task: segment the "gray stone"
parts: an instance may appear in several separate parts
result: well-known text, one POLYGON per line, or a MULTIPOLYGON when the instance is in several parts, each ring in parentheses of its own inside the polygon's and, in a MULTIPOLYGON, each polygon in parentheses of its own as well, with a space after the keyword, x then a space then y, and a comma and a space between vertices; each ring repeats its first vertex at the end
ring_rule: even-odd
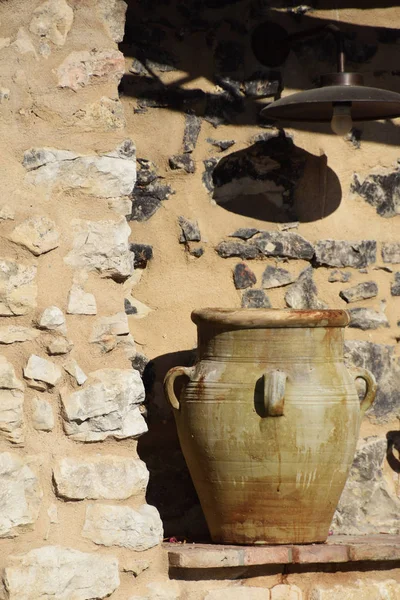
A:
POLYGON ((269 299, 263 290, 255 289, 246 290, 243 294, 241 304, 242 308, 271 308, 271 304, 269 299))
POLYGON ((101 369, 90 374, 91 380, 82 389, 68 395, 63 391, 61 396, 63 408, 64 428, 66 432, 73 440, 85 442, 101 441, 109 437, 117 439, 137 438, 148 430, 140 410, 140 406, 144 401, 145 394, 143 384, 139 372, 134 370, 112 369, 101 369))
POLYGON ((11 259, 0 259, 0 316, 16 316, 26 314, 36 307, 37 291, 37 287, 35 280, 37 269, 35 266, 30 266, 19 263, 11 259))
POLYGON ((231 147, 236 143, 235 140, 216 140, 212 138, 207 138, 207 140, 206 141, 216 147, 221 151, 219 152, 223 152, 225 151, 231 147))
POLYGON ((40 317, 38 324, 39 328, 42 329, 52 331, 58 331, 65 334, 66 332, 66 327, 65 318, 63 312, 56 306, 51 306, 46 308, 40 317))
POLYGON ((179 239, 179 243, 186 243, 192 241, 201 241, 201 235, 199 227, 197 222, 189 220, 182 216, 178 217, 178 222, 181 229, 181 233, 179 239))
POLYGON ((233 275, 234 282, 236 289, 245 289, 254 285, 257 281, 256 277, 252 270, 244 263, 238 263, 235 267, 233 275))
POLYGON ((122 281, 126 279, 134 272, 134 258, 129 249, 128 239, 131 233, 130 227, 122 216, 118 221, 87 221, 76 218, 72 223, 75 235, 72 249, 64 260, 69 265, 75 268, 98 272, 117 281, 122 281))
POLYGON ((24 376, 25 378, 45 383, 51 386, 55 386, 62 377, 61 369, 56 365, 48 360, 32 354, 29 359, 24 369, 24 376))
POLYGON ((359 441, 357 452, 333 521, 333 528, 335 533, 349 535, 365 535, 379 533, 400 534, 400 525, 398 517, 400 509, 400 500, 385 478, 383 471, 383 464, 386 455, 387 443, 386 439, 375 437, 368 437, 359 441))
MULTIPOLYGON (((23 532, 31 529, 38 517, 43 494, 35 471, 35 460, 31 457, 21 457, 13 453, 5 452, 0 454, 0 538, 12 538, 23 532)), ((21 600, 22 596, 14 596, 15 600, 21 600)))
POLYGON ((264 98, 278 95, 281 89, 282 84, 280 74, 279 72, 267 73, 269 72, 256 71, 243 82, 245 96, 257 98, 259 97, 264 98))
POLYGON ((7 326, 0 327, 0 344, 10 344, 14 343, 21 342, 31 341, 37 338, 40 334, 37 330, 28 327, 13 325, 7 326))
POLYGON ((295 281, 295 277, 285 269, 269 266, 267 266, 263 273, 262 278, 262 286, 264 289, 268 289, 280 287, 285 286, 294 282, 295 281))
POLYGON ((278 223, 278 229, 281 231, 287 231, 291 229, 296 229, 299 227, 300 223, 299 221, 296 221, 292 222, 278 223))
POLYGON ((138 164, 137 181, 132 193, 132 211, 127 220, 145 221, 152 217, 161 206, 162 202, 168 199, 170 195, 176 192, 167 184, 163 183, 163 178, 158 175, 156 166, 151 161, 141 158, 137 159, 138 164))
POLYGON ((125 71, 125 60, 123 54, 117 50, 113 49, 109 50, 102 50, 94 49, 90 51, 86 50, 71 52, 57 69, 58 85, 63 88, 68 87, 77 92, 82 87, 96 83, 111 83, 118 84, 125 71))
POLYGON ((46 253, 59 246, 59 233, 54 222, 46 217, 30 217, 17 226, 10 235, 9 239, 15 243, 27 248, 36 256, 46 253))
POLYGON ((362 182, 357 174, 354 175, 353 182, 351 186, 351 191, 359 195, 369 204, 375 208, 378 215, 386 218, 393 217, 400 214, 399 189, 400 189, 400 170, 398 166, 396 169, 388 170, 381 170, 381 173, 370 174, 362 182))
POLYGON ((85 374, 79 366, 75 359, 70 359, 63 365, 65 370, 65 371, 73 377, 78 385, 82 385, 86 382, 87 378, 85 374))
POLYGON ((134 255, 134 269, 143 269, 147 267, 147 263, 153 258, 153 247, 147 244, 132 243, 130 246, 130 250, 134 255))
POLYGON ((346 283, 351 279, 351 273, 335 269, 330 272, 328 280, 329 282, 333 283, 337 282, 346 283))
POLYGON ((144 187, 148 185, 161 177, 158 174, 156 165, 151 161, 147 159, 141 158, 137 158, 137 176, 136 185, 139 186, 144 187))
POLYGON ((108 352, 112 350, 121 342, 121 338, 129 334, 129 329, 128 320, 124 311, 113 315, 102 317, 97 319, 93 327, 91 336, 89 340, 90 343, 96 343, 100 348, 102 352, 108 352))
POLYGON ((190 244, 187 244, 186 250, 187 249, 189 253, 189 254, 195 258, 200 258, 204 253, 204 248, 202 247, 194 247, 190 244))
POLYGON ((83 315, 97 315, 97 306, 95 296, 92 294, 84 291, 84 289, 79 285, 73 284, 69 292, 68 299, 67 312, 68 314, 83 315))
POLYGON ((393 275, 395 276, 395 280, 394 283, 391 284, 391 295, 394 296, 400 296, 400 272, 397 272, 393 275))
POLYGON ((350 320, 349 327, 354 328, 365 330, 376 329, 382 327, 389 327, 389 322, 386 316, 383 312, 378 312, 372 309, 359 307, 361 308, 352 308, 348 310, 350 316, 350 320))
POLYGON ((259 233, 259 230, 255 228, 240 228, 236 230, 236 231, 229 235, 229 237, 233 237, 242 239, 243 240, 247 240, 251 238, 256 234, 259 233))
POLYGON ((239 257, 243 259, 253 259, 259 256, 259 251, 257 246, 253 243, 248 243, 232 241, 223 241, 216 246, 216 251, 220 257, 224 258, 233 257, 239 257))
POLYGON ((155 507, 146 504, 135 510, 127 506, 115 505, 89 504, 86 510, 86 516, 82 535, 97 544, 105 546, 118 546, 137 551, 147 550, 161 543, 163 538, 163 528, 159 513, 155 507))
POLYGON ((314 249, 313 245, 298 234, 291 232, 282 232, 266 231, 261 233, 254 238, 254 242, 262 254, 266 256, 275 256, 311 260, 314 255, 314 249))
POLYGON ((201 129, 201 125, 202 121, 200 117, 190 113, 186 113, 185 118, 185 126, 183 140, 183 153, 191 153, 196 146, 199 134, 201 129))
POLYGON ((383 243, 382 246, 381 253, 384 264, 385 263, 397 264, 400 263, 400 243, 383 243))
POLYGON ((88 458, 72 457, 65 457, 58 460, 53 472, 57 495, 63 498, 71 500, 97 499, 112 500, 124 500, 136 495, 144 494, 148 482, 149 476, 145 463, 138 459, 111 455, 96 455, 88 458))
POLYGON ((125 140, 117 149, 101 155, 80 155, 73 152, 51 148, 35 148, 25 151, 23 165, 27 169, 26 180, 29 184, 46 186, 52 189, 60 189, 64 192, 76 190, 83 194, 100 198, 112 198, 131 194, 136 178, 135 148, 131 140, 125 140))
POLYGON ((97 0, 97 9, 111 38, 117 43, 122 42, 125 30, 125 22, 127 7, 127 3, 123 0, 97 0))
POLYGON ((172 170, 183 170, 190 175, 196 171, 196 165, 194 161, 189 154, 182 154, 178 155, 174 155, 169 158, 169 165, 172 170))
POLYGON ((360 269, 376 262, 376 241, 370 240, 356 241, 322 240, 315 243, 315 261, 318 266, 349 267, 360 269))
POLYGON ((72 9, 65 0, 48 0, 37 7, 33 12, 33 16, 29 28, 31 32, 39 36, 43 39, 47 39, 58 46, 62 46, 66 43, 66 38, 72 26, 74 13, 72 9))
POLYGON ((32 401, 33 412, 32 413, 32 425, 36 430, 48 432, 53 430, 55 423, 53 411, 51 404, 47 401, 41 398, 35 397, 32 401))
POLYGON ((318 298, 318 291, 313 279, 313 268, 309 266, 301 272, 296 282, 289 287, 285 295, 285 301, 288 307, 295 309, 314 309, 318 310, 327 308, 326 304, 318 298))
POLYGON ((100 600, 110 596, 120 585, 118 562, 113 556, 82 552, 72 549, 59 546, 43 546, 24 554, 8 557, 7 564, 4 574, 4 580, 9 600, 31 600, 36 599, 69 600, 100 600))
POLYGON ((214 192, 214 181, 213 176, 214 170, 219 161, 218 158, 213 157, 208 159, 203 160, 203 162, 205 169, 202 176, 202 182, 209 193, 214 192))
POLYGON ((343 299, 348 303, 355 302, 362 300, 371 298, 377 296, 378 292, 378 287, 376 283, 371 281, 360 283, 350 288, 340 291, 339 296, 343 299))
POLYGON ((370 342, 358 341, 347 341, 345 344, 345 355, 348 366, 354 366, 368 369, 374 374, 378 385, 376 397, 371 409, 367 413, 369 417, 380 422, 384 422, 394 418, 399 414, 400 398, 400 367, 399 360, 394 354, 395 346, 376 344, 370 342))

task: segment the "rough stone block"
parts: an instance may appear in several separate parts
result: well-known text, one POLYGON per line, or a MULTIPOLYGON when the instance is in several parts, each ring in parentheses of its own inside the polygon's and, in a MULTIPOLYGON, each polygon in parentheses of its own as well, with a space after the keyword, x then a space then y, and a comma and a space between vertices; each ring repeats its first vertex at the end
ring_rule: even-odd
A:
POLYGON ((386 316, 383 312, 379 312, 368 308, 361 307, 359 308, 352 308, 348 310, 350 316, 350 320, 349 327, 354 328, 365 330, 377 329, 381 327, 389 327, 389 322, 386 316))
POLYGON ((12 344, 18 342, 22 342, 31 341, 37 338, 41 334, 37 330, 28 327, 13 325, 7 326, 0 327, 0 344, 12 344))
POLYGON ((385 598, 392 600, 400 600, 400 584, 393 580, 380 581, 366 580, 358 581, 353 585, 335 585, 328 588, 326 586, 318 585, 310 592, 310 600, 343 600, 381 600, 385 598))
POLYGON ((313 278, 313 268, 309 266, 301 272, 296 282, 290 285, 285 295, 285 301, 288 307, 295 309, 322 309, 327 308, 327 305, 318 298, 318 291, 313 278))
POLYGON ((376 283, 372 281, 362 282, 357 285, 347 289, 340 291, 339 295, 343 299, 348 303, 355 302, 362 300, 371 298, 377 296, 378 292, 378 287, 376 283))
POLYGON ((400 263, 400 243, 383 243, 381 251, 383 263, 396 264, 400 263))
POLYGON ((54 222, 46 217, 42 216, 37 216, 28 218, 15 228, 8 238, 17 244, 27 248, 36 256, 46 253, 59 246, 59 232, 54 222))
POLYGON ((29 28, 31 32, 39 36, 43 39, 47 39, 58 46, 64 46, 66 38, 71 28, 73 22, 74 14, 72 9, 65 0, 49 0, 39 5, 34 11, 32 19, 29 28))
POLYGON ((110 82, 118 84, 124 73, 125 69, 125 62, 123 54, 117 50, 99 50, 95 49, 91 51, 84 50, 71 52, 57 69, 58 85, 63 88, 67 87, 77 91, 82 87, 99 82, 100 81, 105 83, 110 82))
POLYGON ((268 265, 264 271, 262 277, 262 287, 265 289, 270 289, 285 286, 294 282, 295 281, 295 277, 285 269, 275 267, 268 265))
POLYGON ((319 241, 315 245, 315 261, 318 266, 347 267, 351 267, 359 269, 364 268, 376 262, 376 241, 372 240, 354 241, 343 241, 328 239, 319 241))
POLYGON ((312 259, 314 255, 314 248, 312 244, 298 234, 291 232, 282 232, 266 231, 260 233, 254 240, 254 241, 260 252, 266 256, 275 256, 308 260, 312 259))
POLYGON ((244 263, 238 263, 235 267, 233 275, 234 282, 236 289, 245 289, 254 285, 257 281, 256 277, 253 271, 244 263))
POLYGON ((48 384, 51 386, 55 386, 62 377, 61 369, 53 363, 36 355, 32 354, 29 358, 28 362, 24 369, 24 378, 30 379, 48 384))
POLYGON ((274 586, 270 591, 271 600, 302 600, 303 598, 302 592, 300 588, 295 585, 282 584, 274 586))
POLYGON ((35 280, 37 269, 35 266, 30 266, 19 263, 11 259, 2 259, 0 262, 0 316, 24 315, 31 311, 36 306, 37 292, 37 287, 35 280))
POLYGON ((32 401, 33 410, 32 415, 32 425, 36 430, 49 432, 49 431, 53 430, 55 422, 54 417, 53 410, 51 404, 47 401, 41 398, 35 397, 32 401))

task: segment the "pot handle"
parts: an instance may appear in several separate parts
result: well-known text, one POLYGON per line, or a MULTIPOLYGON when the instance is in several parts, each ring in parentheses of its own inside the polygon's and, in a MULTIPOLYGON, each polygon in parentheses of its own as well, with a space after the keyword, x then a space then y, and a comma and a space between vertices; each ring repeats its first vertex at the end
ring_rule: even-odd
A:
POLYGON ((284 416, 284 400, 286 385, 286 381, 288 376, 284 371, 274 370, 265 373, 263 377, 264 381, 264 400, 265 416, 284 416))
POLYGON ((174 390, 174 384, 177 377, 184 376, 188 377, 190 379, 195 367, 175 367, 170 369, 166 375, 164 381, 164 388, 165 394, 169 401, 172 407, 177 410, 180 410, 180 404, 174 390))
POLYGON ((361 414, 364 415, 365 413, 374 401, 377 391, 377 384, 376 380, 374 376, 369 370, 362 368, 352 368, 351 371, 355 379, 360 378, 365 381, 367 386, 366 393, 360 405, 361 414))

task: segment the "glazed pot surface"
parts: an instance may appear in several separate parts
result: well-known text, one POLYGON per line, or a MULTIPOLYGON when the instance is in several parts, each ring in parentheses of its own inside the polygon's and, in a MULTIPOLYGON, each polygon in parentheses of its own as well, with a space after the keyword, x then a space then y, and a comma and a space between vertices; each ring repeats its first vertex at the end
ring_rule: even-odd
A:
POLYGON ((324 542, 327 538, 331 521, 353 460, 362 414, 373 401, 375 386, 373 376, 364 370, 348 371, 343 364, 343 333, 348 317, 346 311, 240 310, 233 311, 207 309, 193 312, 192 318, 198 324, 198 360, 194 368, 173 368, 166 377, 166 390, 173 406, 181 445, 214 542, 235 544, 324 542), (367 380, 367 395, 360 406, 354 382, 357 376, 367 380), (173 390, 174 378, 185 374, 189 379, 178 401, 173 390))

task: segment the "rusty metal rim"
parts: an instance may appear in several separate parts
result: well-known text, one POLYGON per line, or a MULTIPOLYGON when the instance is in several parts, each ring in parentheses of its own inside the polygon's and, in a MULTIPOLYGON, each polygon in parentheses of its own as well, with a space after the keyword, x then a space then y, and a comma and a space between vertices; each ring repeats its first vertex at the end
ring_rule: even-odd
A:
POLYGON ((205 308, 203 309, 194 310, 191 314, 192 321, 198 325, 205 323, 211 324, 215 326, 249 329, 262 328, 287 328, 316 327, 344 327, 348 325, 350 321, 349 313, 344 310, 334 310, 330 309, 318 310, 271 309, 236 309, 214 308, 205 308))

